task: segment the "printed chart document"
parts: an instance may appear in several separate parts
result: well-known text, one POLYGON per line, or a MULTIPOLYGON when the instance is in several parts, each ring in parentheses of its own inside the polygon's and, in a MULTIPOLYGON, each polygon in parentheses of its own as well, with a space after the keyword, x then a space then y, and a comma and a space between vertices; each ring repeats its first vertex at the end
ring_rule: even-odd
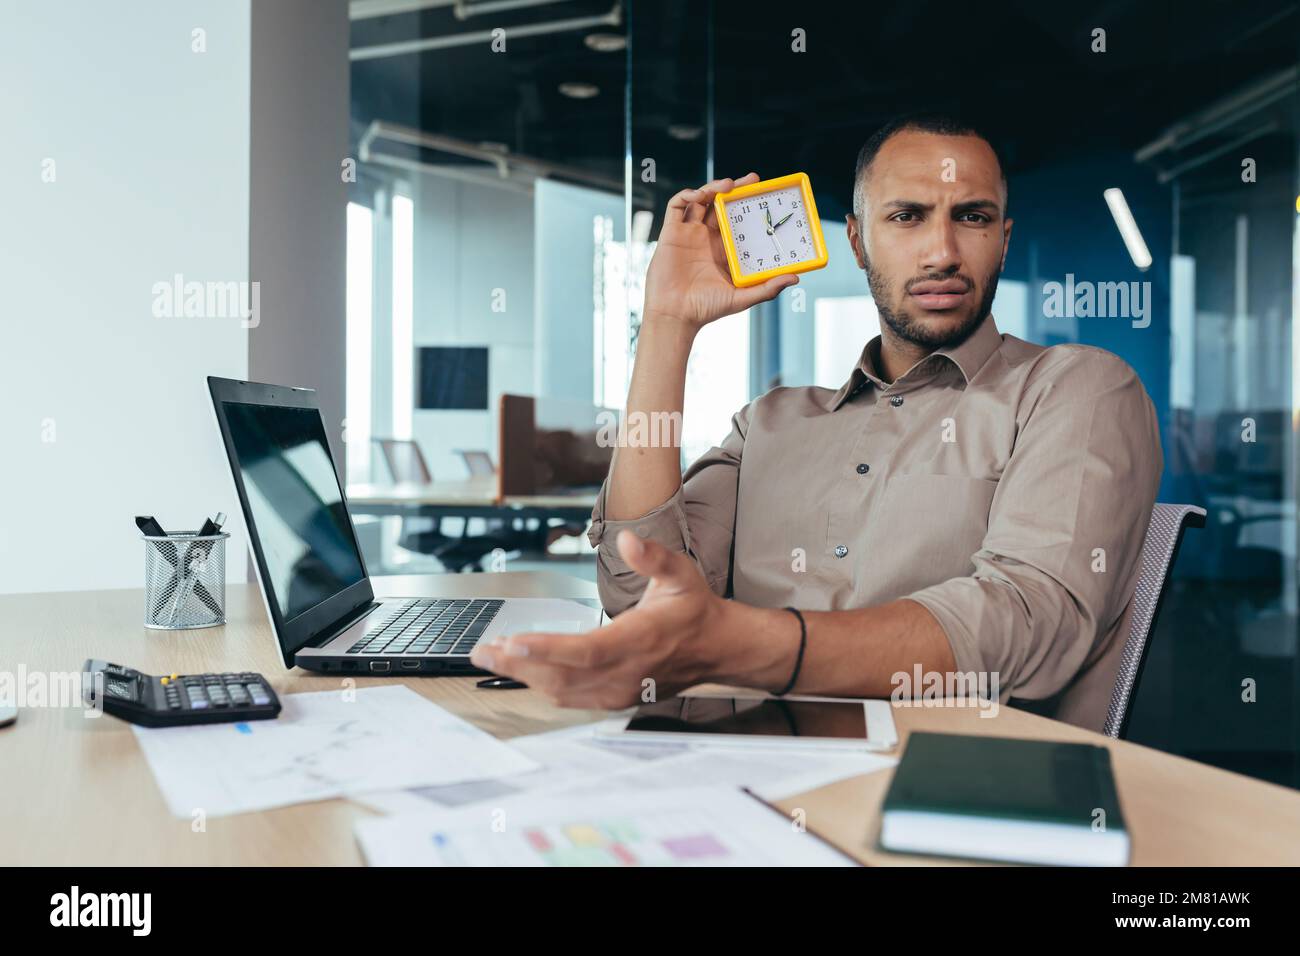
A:
POLYGON ((377 790, 463 783, 537 770, 538 763, 402 685, 364 689, 293 694, 282 697, 283 712, 274 720, 168 728, 132 727, 172 814, 189 818, 199 809, 209 816, 220 816, 377 790))
POLYGON ((516 794, 498 804, 360 820, 356 825, 357 838, 369 865, 458 866, 798 866, 852 866, 856 863, 811 833, 794 828, 791 819, 740 790, 720 786, 664 789, 644 793, 619 789, 580 795, 516 794))
POLYGON ((513 738, 508 741, 509 747, 536 761, 537 770, 508 777, 457 784, 439 785, 402 790, 368 792, 354 797, 354 801, 374 810, 389 814, 426 811, 437 808, 457 807, 529 791, 562 789, 587 780, 599 780, 642 763, 685 753, 685 745, 650 745, 615 749, 596 740, 593 733, 594 724, 585 724, 513 738))
POLYGON ((749 788, 765 800, 778 800, 841 780, 896 765, 898 759, 880 754, 836 752, 819 753, 641 742, 615 742, 595 736, 595 723, 513 738, 508 745, 539 763, 540 769, 511 777, 465 784, 367 793, 356 797, 358 803, 388 814, 418 812, 435 808, 463 806, 525 792, 592 792, 614 788, 636 790, 708 785, 749 788))

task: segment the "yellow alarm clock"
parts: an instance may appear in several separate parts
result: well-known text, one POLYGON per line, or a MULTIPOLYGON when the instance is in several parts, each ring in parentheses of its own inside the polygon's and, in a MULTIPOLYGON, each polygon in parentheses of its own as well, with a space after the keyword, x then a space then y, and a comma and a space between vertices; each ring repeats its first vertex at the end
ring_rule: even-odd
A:
POLYGON ((808 176, 800 172, 747 185, 715 197, 715 210, 733 283, 738 287, 754 286, 778 275, 805 272, 825 267, 828 257, 808 176))

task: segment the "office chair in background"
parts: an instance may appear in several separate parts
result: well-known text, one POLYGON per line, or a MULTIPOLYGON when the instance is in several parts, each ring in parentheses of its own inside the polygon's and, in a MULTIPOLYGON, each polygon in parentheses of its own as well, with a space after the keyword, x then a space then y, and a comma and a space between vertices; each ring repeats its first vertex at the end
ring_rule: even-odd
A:
MULTIPOLYGON (((464 518, 461 534, 455 537, 442 532, 442 518, 402 517, 398 545, 406 550, 435 557, 448 571, 461 572, 467 569, 481 570, 481 559, 496 549, 510 550, 510 542, 495 534, 469 536, 470 518, 464 518)), ((417 443, 411 440, 384 438, 372 438, 378 446, 393 482, 432 484, 433 476, 417 443)))
POLYGON ((464 461, 471 478, 483 478, 492 476, 497 472, 488 452, 480 450, 457 450, 464 461))
MULTIPOLYGON (((498 519, 489 523, 490 530, 503 542, 502 547, 509 552, 537 551, 545 555, 549 546, 551 529, 546 519, 532 518, 515 518, 508 521, 498 519)), ((488 452, 481 450, 463 450, 457 450, 464 462, 471 478, 487 478, 496 474, 497 470, 488 452)), ((585 529, 585 525, 569 532, 571 534, 581 534, 585 529)))

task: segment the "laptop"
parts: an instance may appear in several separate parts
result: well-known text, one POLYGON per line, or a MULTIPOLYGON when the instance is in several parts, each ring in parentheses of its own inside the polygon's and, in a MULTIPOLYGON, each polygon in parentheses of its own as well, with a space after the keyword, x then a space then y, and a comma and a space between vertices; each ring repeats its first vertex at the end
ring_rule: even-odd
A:
POLYGON ((319 672, 388 675, 482 673, 468 661, 475 643, 525 631, 585 632, 600 625, 603 612, 595 602, 548 599, 436 599, 415 597, 375 599, 313 390, 208 377, 209 389, 243 513, 265 603, 286 665, 319 672))

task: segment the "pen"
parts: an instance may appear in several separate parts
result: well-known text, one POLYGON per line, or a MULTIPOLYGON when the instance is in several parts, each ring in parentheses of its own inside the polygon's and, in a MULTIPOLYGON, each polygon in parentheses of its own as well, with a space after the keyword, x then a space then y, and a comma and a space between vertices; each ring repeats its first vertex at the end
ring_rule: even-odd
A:
POLYGON ((507 677, 492 677, 477 682, 475 687, 486 689, 527 689, 527 684, 507 677))
MULTIPOLYGON (((136 516, 135 523, 142 534, 148 538, 167 539, 167 533, 153 516, 136 516)), ((194 586, 194 592, 209 610, 215 615, 221 616, 221 607, 201 581, 194 586)), ((155 541, 159 551, 172 567, 176 568, 180 561, 174 540, 155 541)), ((173 576, 172 588, 180 588, 181 580, 179 573, 173 576)), ((217 518, 225 518, 220 513, 217 518)))
MULTIPOLYGON (((168 621, 169 625, 173 624, 190 591, 196 585, 199 570, 203 565, 215 542, 205 541, 189 546, 179 569, 183 574, 168 621)), ((198 533, 198 537, 218 534, 227 516, 219 512, 215 518, 207 518, 198 533)), ((219 607, 208 600, 203 601, 214 614, 219 614, 219 607)))

